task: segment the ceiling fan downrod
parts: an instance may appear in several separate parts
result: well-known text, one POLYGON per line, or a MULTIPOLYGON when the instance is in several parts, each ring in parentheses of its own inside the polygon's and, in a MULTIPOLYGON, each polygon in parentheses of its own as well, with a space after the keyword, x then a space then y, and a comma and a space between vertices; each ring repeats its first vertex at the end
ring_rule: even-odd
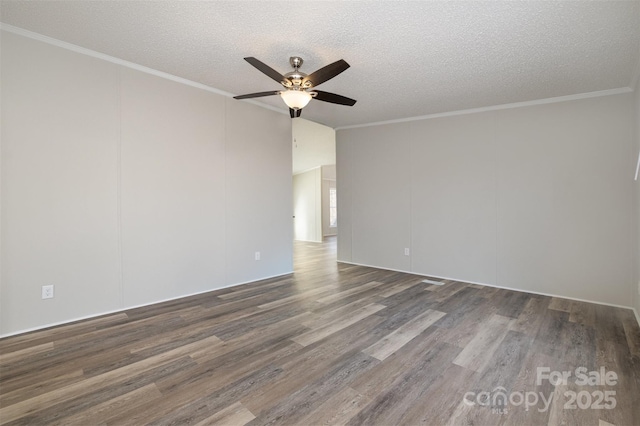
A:
POLYGON ((287 106, 292 118, 300 117, 301 109, 305 107, 312 98, 325 102, 350 106, 354 105, 356 101, 341 95, 317 90, 306 91, 311 88, 319 85, 345 71, 350 66, 347 62, 341 59, 318 70, 309 75, 298 70, 304 62, 301 57, 294 56, 289 59, 290 64, 294 70, 283 75, 254 57, 245 57, 244 59, 264 74, 282 85, 286 90, 277 90, 253 93, 244 95, 234 96, 235 99, 245 99, 276 95, 280 95, 287 106))

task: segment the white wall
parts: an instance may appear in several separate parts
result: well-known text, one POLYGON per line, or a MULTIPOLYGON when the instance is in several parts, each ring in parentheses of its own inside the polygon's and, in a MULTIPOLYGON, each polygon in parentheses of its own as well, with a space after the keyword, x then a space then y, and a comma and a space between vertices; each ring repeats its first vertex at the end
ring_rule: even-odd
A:
POLYGON ((322 166, 321 170, 322 174, 322 232, 323 236, 333 236, 337 235, 337 226, 333 227, 330 226, 330 190, 336 188, 336 165, 332 165, 322 166))
MULTIPOLYGON (((160 300, 208 290, 210 283, 225 283, 225 238, 218 238, 225 219, 224 209, 213 194, 224 195, 225 171, 224 99, 201 90, 128 69, 121 69, 121 215, 123 276, 126 283, 153 283, 153 300, 160 300)), ((150 288, 145 285, 124 285, 123 290, 124 307, 148 303, 150 288)))
POLYGON ((252 281, 262 277, 279 275, 293 270, 292 227, 291 132, 291 120, 288 115, 280 114, 243 102, 232 99, 226 99, 227 120, 226 125, 226 186, 225 190, 226 216, 225 228, 227 249, 227 282, 234 283, 252 281), (261 261, 254 262, 255 251, 261 251, 261 261), (246 125, 250 119, 251 126, 246 125))
POLYGON ((293 174, 301 173, 323 165, 334 165, 336 160, 335 130, 333 128, 300 118, 292 120, 293 154, 293 174))
POLYGON ((1 185, 1 235, 0 336, 80 318, 291 272, 292 266, 291 193, 291 125, 288 116, 47 44, 2 31, 1 92, 2 98, 1 185), (55 284, 55 299, 40 300, 41 285, 55 284), (262 261, 254 261, 254 251, 261 251, 262 261))
POLYGON ((344 130, 336 132, 336 171, 338 218, 338 222, 340 229, 340 235, 337 239, 337 260, 345 262, 353 262, 352 250, 353 246, 353 224, 352 220, 353 216, 353 171, 351 166, 356 161, 353 154, 353 147, 356 143, 358 135, 355 131, 344 130))
POLYGON ((120 305, 118 247, 118 179, 119 95, 118 91, 119 71, 117 66, 3 32, 1 42, 2 126, 2 265, 0 330, 2 334, 116 309, 120 305), (55 284, 55 299, 41 300, 41 285, 55 284))
POLYGON ((348 165, 340 159, 337 163, 338 221, 340 228, 340 235, 351 232, 351 262, 407 271, 411 270, 410 257, 404 255, 404 248, 409 248, 411 243, 411 199, 410 168, 407 163, 410 159, 410 128, 402 123, 392 125, 370 127, 337 133, 337 144, 352 143, 351 161, 348 165), (343 194, 351 198, 351 203, 347 202, 343 194), (351 218, 346 219, 344 213, 351 213, 351 218), (352 187, 345 191, 347 184, 352 187))
POLYGON ((293 180, 294 227, 294 240, 316 242, 322 242, 322 203, 321 199, 322 177, 321 166, 312 170, 294 175, 293 180))
POLYGON ((620 95, 403 123, 339 130, 337 134, 338 218, 340 229, 338 260, 530 291, 629 306, 636 252, 633 233, 639 219, 635 215, 633 181, 628 177, 635 166, 633 131, 633 98, 631 94, 620 95), (410 247, 412 256, 403 256, 404 247, 410 247))
POLYGON ((410 162, 402 166, 411 174, 407 181, 412 190, 410 211, 412 215, 411 242, 413 271, 430 275, 446 277, 454 273, 458 279, 490 283, 496 283, 496 194, 495 190, 496 174, 495 141, 492 136, 495 116, 491 113, 468 116, 463 119, 457 117, 412 122, 410 126, 410 162))
MULTIPOLYGON (((636 211, 635 211, 637 231, 636 252, 637 255, 635 259, 636 263, 635 287, 632 292, 634 296, 634 304, 637 315, 640 315, 640 175, 637 182, 635 182, 636 196, 636 211)), ((636 161, 640 161, 640 83, 636 83, 635 96, 635 121, 636 157, 636 161)))

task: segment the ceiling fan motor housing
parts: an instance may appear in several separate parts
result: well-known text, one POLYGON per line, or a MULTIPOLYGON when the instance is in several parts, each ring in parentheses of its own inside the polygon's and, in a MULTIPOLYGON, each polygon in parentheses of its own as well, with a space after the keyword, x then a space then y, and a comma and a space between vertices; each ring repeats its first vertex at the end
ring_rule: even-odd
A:
POLYGON ((287 90, 281 91, 268 91, 235 96, 234 99, 245 99, 276 95, 280 95, 289 109, 291 118, 300 117, 301 109, 305 107, 312 98, 325 102, 343 105, 353 106, 357 101, 337 94, 317 90, 309 91, 308 89, 317 86, 334 77, 349 68, 349 64, 342 59, 317 70, 309 75, 298 70, 304 62, 300 57, 294 56, 289 61, 294 70, 284 75, 253 57, 245 57, 244 59, 264 74, 284 86, 287 90))
POLYGON ((304 62, 302 58, 295 56, 297 57, 290 57, 289 61, 294 70, 288 73, 283 76, 284 78, 281 82, 282 85, 287 88, 297 90, 306 89, 312 87, 312 82, 308 80, 304 81, 308 74, 298 71, 304 62))

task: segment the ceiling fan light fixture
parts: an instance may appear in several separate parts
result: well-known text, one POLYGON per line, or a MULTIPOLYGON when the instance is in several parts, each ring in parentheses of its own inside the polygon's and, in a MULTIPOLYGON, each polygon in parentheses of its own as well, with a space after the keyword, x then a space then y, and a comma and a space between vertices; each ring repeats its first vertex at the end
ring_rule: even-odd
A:
POLYGON ((290 63, 294 70, 284 75, 253 57, 245 57, 244 59, 257 69, 267 76, 284 86, 285 90, 279 90, 260 92, 235 96, 234 99, 247 99, 275 95, 280 95, 288 108, 292 119, 300 117, 302 109, 314 98, 320 101, 336 104, 351 106, 355 104, 356 100, 332 93, 316 90, 315 87, 334 77, 349 68, 349 64, 342 59, 317 70, 309 75, 299 71, 299 67, 304 63, 300 57, 290 57, 290 63))
POLYGON ((301 90, 288 90, 280 92, 280 95, 287 106, 292 109, 297 110, 304 108, 308 104, 312 97, 311 93, 301 90))

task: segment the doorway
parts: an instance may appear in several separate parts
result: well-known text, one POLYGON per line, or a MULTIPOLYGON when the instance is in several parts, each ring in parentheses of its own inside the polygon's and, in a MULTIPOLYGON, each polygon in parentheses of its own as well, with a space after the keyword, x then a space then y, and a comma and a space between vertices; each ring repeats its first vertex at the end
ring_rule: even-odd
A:
POLYGON ((293 192, 293 233, 295 241, 300 241, 320 243, 327 237, 336 237, 338 232, 337 213, 337 199, 335 129, 307 120, 299 118, 294 120, 292 124, 293 192))

